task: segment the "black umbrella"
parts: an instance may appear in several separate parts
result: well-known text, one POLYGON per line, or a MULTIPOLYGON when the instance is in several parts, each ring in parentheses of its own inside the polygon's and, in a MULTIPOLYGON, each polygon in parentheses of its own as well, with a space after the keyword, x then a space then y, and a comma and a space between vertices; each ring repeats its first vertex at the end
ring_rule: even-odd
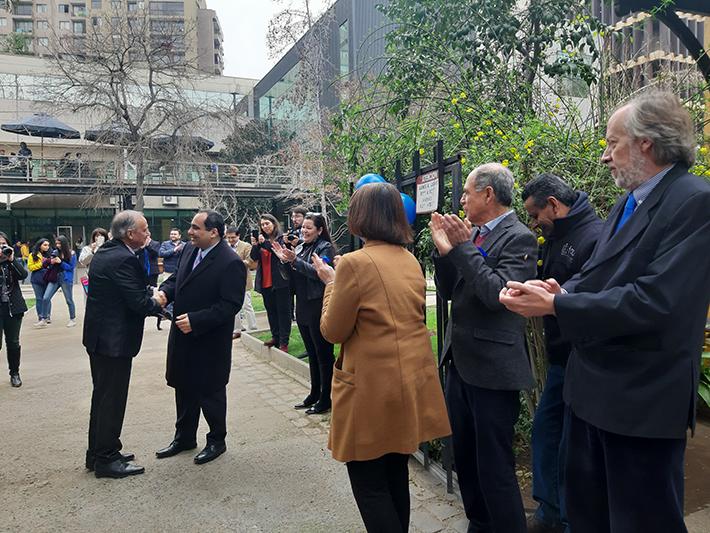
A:
POLYGON ((80 139, 80 132, 73 128, 65 124, 54 117, 45 113, 36 113, 27 117, 16 123, 0 124, 0 129, 16 134, 41 137, 41 152, 43 160, 43 144, 44 138, 80 139))
POLYGON ((89 141, 105 144, 118 145, 126 144, 131 133, 127 126, 121 123, 115 122, 111 122, 106 124, 102 125, 95 129, 85 131, 84 138, 89 141))
POLYGON ((151 139, 151 145, 156 149, 166 150, 178 146, 183 146, 197 151, 204 152, 208 151, 214 146, 215 142, 200 136, 195 136, 180 134, 171 135, 167 134, 159 134, 151 139))

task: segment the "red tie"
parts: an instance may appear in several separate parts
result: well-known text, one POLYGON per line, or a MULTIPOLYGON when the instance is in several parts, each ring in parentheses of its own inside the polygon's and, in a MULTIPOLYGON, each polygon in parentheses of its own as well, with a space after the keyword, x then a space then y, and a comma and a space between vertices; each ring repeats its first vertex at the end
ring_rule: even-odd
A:
POLYGON ((474 244, 476 247, 480 247, 483 243, 485 239, 485 235, 483 235, 479 232, 475 239, 474 240, 474 244))

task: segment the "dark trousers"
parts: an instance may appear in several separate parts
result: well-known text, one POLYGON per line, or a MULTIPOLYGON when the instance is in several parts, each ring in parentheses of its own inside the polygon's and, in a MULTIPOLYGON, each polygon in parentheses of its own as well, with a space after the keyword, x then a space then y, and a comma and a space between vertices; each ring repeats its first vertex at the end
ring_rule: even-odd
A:
POLYGON ((333 373, 334 359, 334 346, 322 337, 319 322, 314 322, 306 324, 298 324, 299 330, 309 357, 309 364, 311 384, 311 390, 308 396, 310 400, 316 400, 319 407, 331 407, 331 385, 333 373))
POLYGON ((125 412, 129 386, 132 363, 132 357, 111 357, 94 354, 90 354, 90 363, 93 388, 91 404, 88 438, 87 460, 95 459, 97 463, 109 463, 120 458, 121 443, 120 438, 125 412))
POLYGON ((564 456, 567 448, 563 430, 563 424, 565 416, 565 407, 563 399, 563 391, 565 366, 551 364, 548 368, 545 386, 534 416, 532 431, 533 498, 540 504, 534 515, 544 523, 552 525, 567 522, 564 501, 563 478, 564 456))
POLYGON ((565 465, 567 515, 571 531, 576 533, 687 533, 683 517, 684 483, 684 456, 686 439, 666 439, 623 436, 602 430, 580 419, 568 408, 565 428, 568 438, 568 452, 565 465))
POLYGON ((291 307, 291 293, 289 287, 276 289, 270 288, 262 289, 262 294, 272 337, 277 341, 279 346, 288 345, 290 336, 292 312, 291 307))
POLYGON ((470 531, 504 533, 526 533, 526 521, 520 492, 515 472, 515 461, 512 445, 514 433, 514 425, 518 418, 520 410, 519 392, 484 389, 464 382, 452 362, 447 377, 445 393, 453 433, 452 438, 455 465, 465 510, 472 527, 470 531))
POLYGON ((8 315, 4 316, 0 315, 0 349, 2 346, 3 335, 4 336, 6 353, 10 375, 18 374, 20 365, 21 349, 19 337, 22 323, 23 314, 12 317, 8 315))
POLYGON ((408 471, 408 455, 391 453, 376 459, 367 461, 351 461, 346 463, 353 493, 366 529, 368 533, 396 533, 408 531, 410 511, 410 503, 408 471))
POLYGON ((147 284, 152 287, 157 287, 158 283, 159 273, 155 272, 157 273, 147 275, 146 280, 147 278, 147 284))
POLYGON ((188 446, 196 445, 200 411, 211 428, 206 437, 207 444, 217 444, 225 442, 226 432, 226 386, 217 390, 209 393, 202 393, 196 390, 184 389, 175 389, 175 395, 177 416, 176 429, 174 440, 188 446))

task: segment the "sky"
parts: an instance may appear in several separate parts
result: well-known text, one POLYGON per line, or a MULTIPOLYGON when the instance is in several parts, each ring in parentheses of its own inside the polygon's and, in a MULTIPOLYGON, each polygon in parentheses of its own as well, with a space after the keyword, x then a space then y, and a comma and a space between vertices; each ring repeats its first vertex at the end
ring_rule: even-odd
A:
MULTIPOLYGON (((224 34, 224 56, 225 66, 224 75, 231 76, 261 79, 280 58, 269 58, 266 42, 267 29, 270 18, 290 4, 296 6, 303 4, 303 0, 207 0, 207 7, 216 11, 224 34)), ((311 0, 311 4, 315 5, 316 12, 320 13, 327 0, 311 0)))

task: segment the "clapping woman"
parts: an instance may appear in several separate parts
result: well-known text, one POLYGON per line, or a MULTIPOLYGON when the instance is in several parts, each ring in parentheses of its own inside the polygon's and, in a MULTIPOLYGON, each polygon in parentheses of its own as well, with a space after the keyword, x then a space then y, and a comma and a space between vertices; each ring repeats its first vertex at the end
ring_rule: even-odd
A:
POLYGON ((334 356, 333 344, 327 341, 320 332, 320 324, 324 287, 312 263, 313 254, 332 261, 335 252, 325 219, 320 213, 306 213, 301 229, 301 236, 303 243, 295 252, 274 243, 274 250, 281 259, 291 264, 296 296, 296 321, 309 357, 311 389, 307 397, 294 407, 298 409, 307 409, 306 414, 321 414, 331 409, 331 384, 333 372, 334 356))
POLYGON ((283 351, 287 351, 290 336, 291 322, 289 271, 273 251, 273 243, 283 244, 283 237, 278 220, 272 214, 262 214, 260 220, 260 232, 257 238, 251 237, 252 248, 250 254, 251 259, 257 263, 255 282, 255 290, 263 296, 272 338, 263 344, 270 347, 276 345, 283 351))
POLYGON ((340 257, 336 271, 314 254, 313 263, 325 287, 320 331, 329 342, 342 343, 341 353, 335 365, 332 393, 332 412, 329 446, 335 459, 346 463, 355 499, 368 532, 407 532, 409 522, 408 457, 423 442, 448 435, 451 431, 428 331, 425 324, 425 279, 417 260, 404 246, 413 240, 399 193, 390 183, 367 184, 354 193, 348 210, 348 225, 350 232, 365 241, 364 248, 340 257))

